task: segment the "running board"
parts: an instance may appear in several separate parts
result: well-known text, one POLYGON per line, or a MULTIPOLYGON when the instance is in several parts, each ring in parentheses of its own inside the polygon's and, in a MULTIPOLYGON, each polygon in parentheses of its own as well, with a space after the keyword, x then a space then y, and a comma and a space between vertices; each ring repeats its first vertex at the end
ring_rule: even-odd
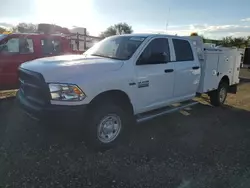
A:
POLYGON ((155 118, 161 116, 166 115, 166 114, 181 110, 182 109, 192 106, 193 106, 199 103, 199 102, 191 100, 192 101, 187 101, 180 103, 176 103, 166 107, 159 109, 144 113, 137 115, 136 121, 137 123, 141 123, 155 118))

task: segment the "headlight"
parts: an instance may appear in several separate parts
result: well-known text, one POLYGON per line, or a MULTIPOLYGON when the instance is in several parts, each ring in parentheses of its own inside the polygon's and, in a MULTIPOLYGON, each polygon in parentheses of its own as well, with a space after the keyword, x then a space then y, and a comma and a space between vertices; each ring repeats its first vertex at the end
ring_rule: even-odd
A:
POLYGON ((50 83, 49 86, 51 97, 52 100, 70 101, 79 101, 83 100, 86 96, 82 90, 76 85, 70 84, 54 84, 50 83))

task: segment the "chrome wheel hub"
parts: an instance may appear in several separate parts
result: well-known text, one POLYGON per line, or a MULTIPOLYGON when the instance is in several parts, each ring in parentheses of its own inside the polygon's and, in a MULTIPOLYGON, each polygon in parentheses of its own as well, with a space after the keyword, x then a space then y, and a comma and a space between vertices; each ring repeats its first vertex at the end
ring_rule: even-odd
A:
POLYGON ((101 120, 98 126, 98 130, 97 135, 99 140, 104 143, 109 143, 116 139, 120 132, 121 128, 121 122, 120 117, 114 114, 110 114, 112 115, 108 115, 101 119, 101 120))
POLYGON ((220 93, 219 91, 219 96, 220 102, 224 102, 224 101, 226 97, 226 95, 227 93, 225 88, 221 88, 220 93))

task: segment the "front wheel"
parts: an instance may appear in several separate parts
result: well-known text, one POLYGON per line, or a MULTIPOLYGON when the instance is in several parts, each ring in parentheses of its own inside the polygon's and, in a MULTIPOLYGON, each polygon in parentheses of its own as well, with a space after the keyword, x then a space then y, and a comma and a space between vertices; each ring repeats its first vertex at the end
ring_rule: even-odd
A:
POLYGON ((219 85, 218 89, 214 91, 213 91, 209 94, 210 98, 210 101, 213 106, 222 106, 220 105, 224 104, 225 101, 227 96, 228 90, 228 84, 224 82, 221 82, 219 85))
POLYGON ((118 106, 114 104, 103 104, 99 105, 96 105, 91 111, 89 119, 86 130, 86 137, 87 145, 88 145, 92 148, 100 150, 105 150, 115 146, 123 140, 126 131, 128 127, 128 119, 129 119, 124 111, 118 106))

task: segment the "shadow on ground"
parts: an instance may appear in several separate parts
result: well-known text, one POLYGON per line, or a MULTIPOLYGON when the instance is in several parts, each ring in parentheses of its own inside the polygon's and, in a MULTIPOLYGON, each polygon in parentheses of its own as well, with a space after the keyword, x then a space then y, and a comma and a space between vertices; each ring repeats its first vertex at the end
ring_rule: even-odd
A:
POLYGON ((219 108, 212 107, 205 103, 184 110, 180 113, 174 113, 143 124, 137 125, 128 137, 127 143, 105 153, 95 153, 86 149, 83 139, 83 129, 72 125, 67 126, 45 127, 24 117, 17 107, 14 101, 1 103, 0 134, 1 138, 0 159, 0 185, 14 187, 84 187, 160 187, 181 188, 224 187, 247 188, 250 184, 250 175, 249 171, 250 163, 250 112, 230 106, 219 108))
POLYGON ((240 85, 245 83, 249 83, 250 82, 250 78, 242 78, 244 77, 240 78, 240 85))

